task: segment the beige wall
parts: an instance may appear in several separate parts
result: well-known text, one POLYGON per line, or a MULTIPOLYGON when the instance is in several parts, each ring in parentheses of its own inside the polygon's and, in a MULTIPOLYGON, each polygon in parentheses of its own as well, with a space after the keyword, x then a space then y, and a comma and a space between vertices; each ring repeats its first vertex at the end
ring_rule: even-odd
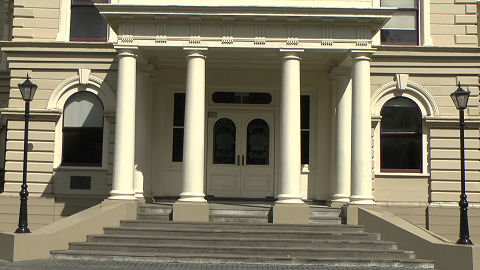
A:
POLYGON ((56 39, 59 28, 60 0, 44 0, 40 1, 32 0, 15 0, 14 3, 15 7, 14 11, 13 30, 12 36, 14 41, 25 41, 29 40, 42 41, 52 41, 56 39))
MULTIPOLYGON (((40 47, 8 52, 11 78, 9 85, 9 92, 8 108, 1 114, 8 122, 5 162, 5 194, 17 194, 22 180, 23 162, 23 136, 24 130, 23 111, 25 104, 21 97, 17 84, 24 81, 27 73, 38 87, 35 97, 31 104, 31 117, 29 129, 29 151, 28 160, 29 192, 34 196, 49 194, 83 194, 89 196, 105 196, 111 188, 111 165, 113 158, 113 148, 114 116, 113 111, 105 114, 105 156, 103 167, 99 170, 71 169, 65 168, 61 170, 57 169, 61 159, 62 104, 52 104, 48 107, 49 101, 64 91, 79 89, 86 87, 77 83, 69 86, 64 84, 79 74, 79 68, 87 68, 91 71, 90 75, 100 80, 99 92, 115 91, 116 85, 116 74, 115 51, 108 45, 100 45, 94 48, 64 48, 60 46, 56 48, 44 48, 40 47), (71 191, 68 184, 70 175, 86 175, 92 177, 92 191, 79 190, 71 191), (43 53, 32 53, 32 51, 43 51, 43 53)), ((109 93, 112 97, 111 104, 104 104, 105 108, 115 106, 114 93, 109 93)))
MULTIPOLYGON (((101 197, 73 197, 75 196, 63 197, 59 196, 55 198, 51 197, 29 197, 28 204, 28 225, 31 230, 35 230, 39 228, 52 223, 63 218, 84 210, 101 202, 105 198, 101 197)), ((0 196, 0 215, 2 218, 0 222, 0 232, 13 232, 18 226, 18 217, 20 200, 18 196, 0 196)))
MULTIPOLYGON (((453 204, 445 205, 421 203, 417 204, 403 205, 396 203, 380 203, 378 206, 379 209, 392 213, 416 225, 429 230, 446 238, 453 242, 458 241, 459 229, 459 209, 457 205, 453 204)), ((476 244, 480 243, 480 209, 477 205, 469 208, 468 212, 469 220, 469 230, 471 240, 476 244)))
POLYGON ((431 33, 434 46, 477 46, 478 42, 477 31, 477 9, 476 0, 431 0, 431 33))

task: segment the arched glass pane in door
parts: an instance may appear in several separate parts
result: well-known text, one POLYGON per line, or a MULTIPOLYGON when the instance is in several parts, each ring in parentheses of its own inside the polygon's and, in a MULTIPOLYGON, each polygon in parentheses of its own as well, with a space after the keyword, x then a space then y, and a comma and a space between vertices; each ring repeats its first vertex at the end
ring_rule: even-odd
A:
POLYGON ((259 119, 254 119, 248 124, 247 129, 247 142, 246 165, 269 165, 269 127, 266 121, 259 119))
POLYGON ((236 127, 233 121, 227 118, 222 118, 217 120, 214 126, 213 137, 214 144, 213 145, 214 149, 213 154, 213 164, 235 164, 235 156, 236 134, 236 127))

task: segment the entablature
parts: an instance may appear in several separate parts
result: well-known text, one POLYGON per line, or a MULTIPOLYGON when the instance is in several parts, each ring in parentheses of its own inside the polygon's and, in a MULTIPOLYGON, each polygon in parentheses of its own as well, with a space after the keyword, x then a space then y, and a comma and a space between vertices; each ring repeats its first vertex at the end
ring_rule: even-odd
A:
POLYGON ((186 46, 256 48, 297 48, 301 49, 330 48, 369 48, 373 37, 390 18, 395 9, 389 8, 371 8, 291 7, 217 6, 178 6, 98 4, 97 7, 118 36, 118 44, 132 44, 140 46, 167 46, 182 47, 186 46))

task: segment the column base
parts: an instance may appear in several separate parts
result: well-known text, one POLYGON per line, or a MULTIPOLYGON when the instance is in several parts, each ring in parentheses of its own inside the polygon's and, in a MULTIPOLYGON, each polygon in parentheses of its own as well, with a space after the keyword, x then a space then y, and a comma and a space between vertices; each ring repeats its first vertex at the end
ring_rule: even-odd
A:
POLYGON ((108 197, 108 199, 115 200, 134 200, 138 199, 134 196, 134 193, 124 192, 117 190, 112 190, 110 193, 110 197, 108 197))
POLYGON ((202 193, 190 193, 186 192, 180 194, 180 198, 177 200, 180 202, 186 202, 201 203, 205 203, 207 202, 204 197, 206 196, 202 193))
POLYGON ((309 218, 310 214, 308 205, 304 203, 298 204, 289 204, 277 203, 272 207, 273 217, 273 224, 309 224, 309 218))
POLYGON ((374 205, 376 204, 373 199, 375 198, 362 196, 356 195, 350 197, 350 201, 349 204, 352 205, 374 205))
POLYGON ((173 208, 173 221, 182 222, 209 222, 209 206, 207 202, 185 202, 179 200, 174 203, 173 208))
POLYGON ((343 203, 347 203, 350 202, 350 196, 347 194, 333 194, 331 198, 331 202, 343 203))
POLYGON ((279 194, 277 197, 276 205, 277 204, 304 204, 303 200, 302 200, 300 195, 290 194, 279 194))

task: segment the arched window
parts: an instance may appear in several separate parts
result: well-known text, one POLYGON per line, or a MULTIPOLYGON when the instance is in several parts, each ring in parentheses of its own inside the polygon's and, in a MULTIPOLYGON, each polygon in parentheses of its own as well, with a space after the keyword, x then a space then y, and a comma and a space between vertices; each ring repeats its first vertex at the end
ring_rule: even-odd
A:
POLYGON ((421 172, 422 168, 422 117, 420 109, 415 102, 408 98, 402 97, 394 97, 386 102, 382 108, 381 112, 380 147, 380 167, 382 172, 421 172))
POLYGON ((62 165, 75 166, 96 166, 100 167, 102 163, 103 135, 103 124, 104 126, 103 115, 104 108, 100 99, 94 94, 86 91, 82 91, 74 94, 68 98, 64 106, 63 123, 63 140, 62 165))

